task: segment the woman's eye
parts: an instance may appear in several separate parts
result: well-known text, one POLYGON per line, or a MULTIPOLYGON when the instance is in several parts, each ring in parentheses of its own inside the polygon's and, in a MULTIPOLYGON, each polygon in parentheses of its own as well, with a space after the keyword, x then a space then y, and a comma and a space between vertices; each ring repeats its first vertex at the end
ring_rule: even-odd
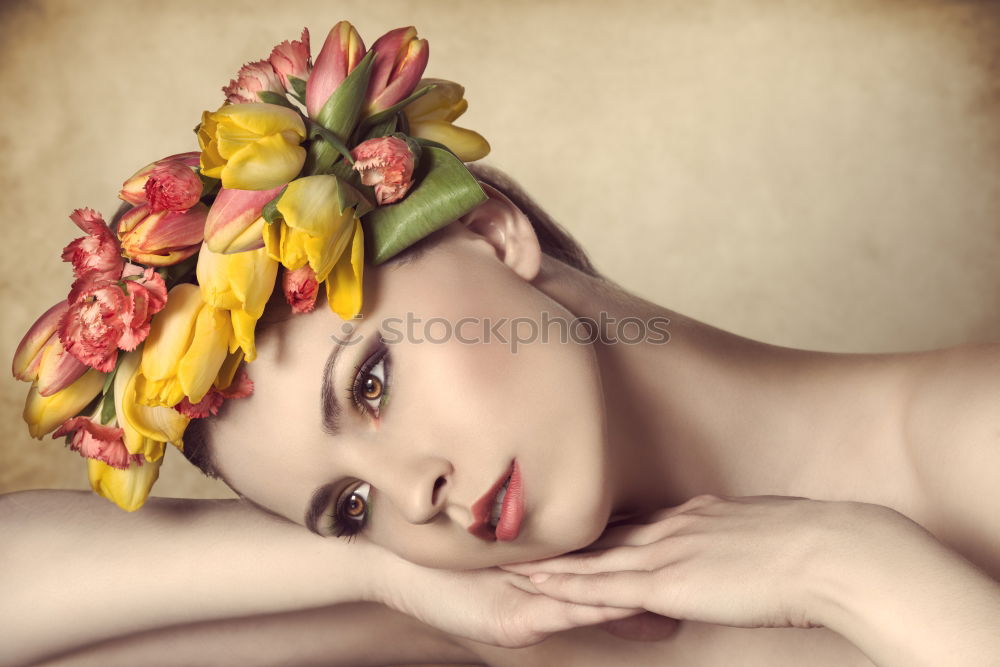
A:
POLYGON ((351 392, 351 397, 362 411, 370 411, 377 417, 386 397, 386 360, 387 352, 383 351, 364 364, 358 369, 351 392))
POLYGON ((371 491, 371 485, 367 483, 362 483, 338 502, 333 515, 333 533, 339 537, 356 535, 364 528, 370 509, 369 499, 371 491))

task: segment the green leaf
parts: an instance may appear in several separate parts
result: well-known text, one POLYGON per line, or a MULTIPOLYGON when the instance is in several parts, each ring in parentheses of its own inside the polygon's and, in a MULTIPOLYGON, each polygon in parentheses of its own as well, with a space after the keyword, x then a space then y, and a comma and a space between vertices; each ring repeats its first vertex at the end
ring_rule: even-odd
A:
POLYGON ((338 200, 339 212, 342 213, 349 207, 354 207, 356 212, 357 218, 363 216, 375 208, 374 204, 365 197, 361 192, 346 181, 338 177, 338 200))
MULTIPOLYGON (((335 135, 342 145, 347 145, 357 123, 368 87, 374 55, 374 51, 370 51, 334 91, 319 112, 314 120, 335 135)), ((341 154, 329 141, 314 141, 310 143, 303 172, 308 175, 325 174, 341 154)))
POLYGON ((395 115, 386 120, 362 132, 363 127, 359 127, 359 131, 355 135, 355 140, 353 143, 356 145, 370 139, 383 137, 396 132, 397 126, 397 119, 395 115))
POLYGON ((346 160, 353 165, 354 160, 345 144, 333 133, 314 121, 310 120, 309 124, 310 138, 317 137, 321 140, 327 142, 346 160))
POLYGON ((282 218, 277 209, 277 204, 281 197, 287 189, 287 184, 279 192, 276 196, 263 207, 262 211, 262 215, 267 223, 273 223, 282 218))
POLYGON ((100 423, 106 425, 112 421, 116 416, 116 412, 114 396, 114 387, 112 384, 104 395, 100 415, 100 423))
POLYGON ((342 142, 346 143, 358 121, 368 87, 375 52, 370 50, 345 79, 339 84, 318 113, 316 119, 321 125, 335 134, 342 142))
POLYGON ((487 199, 485 192, 463 163, 449 151, 430 146, 424 146, 417 184, 409 194, 398 203, 378 207, 364 217, 366 251, 372 264, 379 265, 412 244, 464 215, 487 199))
POLYGON ((300 102, 305 103, 306 87, 306 81, 300 78, 288 75, 287 78, 292 87, 294 92, 292 93, 300 102))
POLYGON ((389 119, 394 119, 397 112, 399 112, 407 105, 426 94, 437 87, 435 83, 424 87, 414 92, 406 98, 396 104, 370 116, 364 119, 361 125, 362 128, 374 126, 389 119))
POLYGON ((422 146, 427 147, 431 147, 440 149, 448 151, 450 153, 454 154, 448 147, 441 143, 426 139, 418 137, 411 137, 414 141, 422 146))
POLYGON ((258 91, 257 94, 261 101, 267 103, 286 107, 298 112, 300 111, 296 106, 289 101, 285 95, 271 91, 258 91))

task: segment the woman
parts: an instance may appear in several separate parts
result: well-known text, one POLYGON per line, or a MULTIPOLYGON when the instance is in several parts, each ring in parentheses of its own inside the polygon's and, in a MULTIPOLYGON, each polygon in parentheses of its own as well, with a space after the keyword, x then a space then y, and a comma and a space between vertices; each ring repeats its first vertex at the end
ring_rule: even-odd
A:
MULTIPOLYGON (((345 665, 412 659, 583 664, 627 655, 630 664, 746 662, 875 664, 983 664, 996 648, 989 611, 997 608, 996 526, 987 474, 998 453, 991 439, 998 358, 995 344, 902 355, 834 355, 770 346, 726 333, 629 295, 557 249, 511 199, 487 184, 488 200, 390 263, 365 273, 365 315, 349 331, 322 309, 283 319, 274 302, 258 330, 253 392, 185 436, 185 453, 282 522, 233 503, 158 502, 125 517, 88 499, 38 492, 4 497, 4 517, 20 534, 7 551, 19 577, 30 575, 35 553, 72 551, 75 563, 86 569, 108 606, 45 594, 46 584, 15 587, 4 608, 5 621, 20 639, 13 660, 32 659, 116 635, 211 619, 247 648, 246 634, 304 638, 293 659, 284 647, 269 656, 253 645, 256 659, 307 662, 336 653, 345 665), (493 648, 530 644, 557 630, 631 616, 642 609, 686 620, 669 641, 639 644, 582 629, 525 648, 493 648), (619 572, 606 590, 559 577, 524 579, 523 573, 619 572), (544 559, 585 547, 610 549, 597 558, 572 556, 499 571, 447 572, 544 559), (390 622, 398 644, 359 645, 357 627, 390 622), (543 340, 530 325, 559 320, 578 336, 566 342, 543 340), (57 641, 45 636, 44 622, 59 617, 77 620, 57 641), (360 531, 356 543, 317 539, 286 520, 323 534, 360 531), (610 327, 595 341, 573 329, 584 317, 610 327), (938 441, 946 434, 953 444, 948 455, 970 467, 940 466, 938 441), (374 600, 427 621, 436 631, 376 606, 344 603, 374 600), (386 340, 417 317, 417 334, 386 340), (641 517, 649 523, 605 529, 609 522, 641 517), (452 327, 448 336, 419 325, 431 320, 452 327), (485 512, 503 492, 499 516, 485 512), (343 343, 333 363, 331 334, 343 343), (943 414, 962 425, 940 426, 943 414), (193 609, 195 590, 206 599, 193 609)), ((95 661, 184 639, 199 661, 216 649, 233 659, 232 646, 198 642, 206 625, 141 636, 89 652, 95 661)))

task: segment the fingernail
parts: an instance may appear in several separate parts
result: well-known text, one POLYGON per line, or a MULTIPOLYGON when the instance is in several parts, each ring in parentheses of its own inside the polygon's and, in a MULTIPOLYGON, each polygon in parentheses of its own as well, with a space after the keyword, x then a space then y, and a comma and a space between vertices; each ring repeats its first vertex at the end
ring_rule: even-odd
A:
POLYGON ((535 584, 542 583, 547 580, 551 575, 547 573, 536 573, 531 575, 530 575, 529 579, 535 584))

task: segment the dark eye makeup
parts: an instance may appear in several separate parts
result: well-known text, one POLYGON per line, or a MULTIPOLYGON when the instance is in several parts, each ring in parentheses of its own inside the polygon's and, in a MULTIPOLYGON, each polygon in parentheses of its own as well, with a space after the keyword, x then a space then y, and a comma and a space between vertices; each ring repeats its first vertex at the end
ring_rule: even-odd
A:
MULTIPOLYGON (((390 383, 390 362, 387 347, 380 335, 373 343, 374 350, 369 350, 364 357, 364 361, 355 367, 347 396, 360 413, 378 419, 388 400, 388 387, 390 383), (369 402, 376 402, 374 408, 369 402), (375 371, 381 369, 381 374, 375 371)), ((331 533, 338 537, 352 538, 362 531, 367 523, 371 508, 370 500, 371 484, 360 482, 347 488, 334 505, 333 510, 329 515, 331 522, 331 533)))

